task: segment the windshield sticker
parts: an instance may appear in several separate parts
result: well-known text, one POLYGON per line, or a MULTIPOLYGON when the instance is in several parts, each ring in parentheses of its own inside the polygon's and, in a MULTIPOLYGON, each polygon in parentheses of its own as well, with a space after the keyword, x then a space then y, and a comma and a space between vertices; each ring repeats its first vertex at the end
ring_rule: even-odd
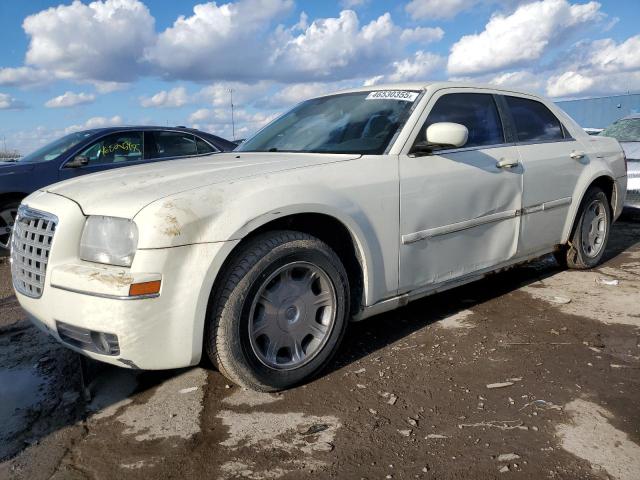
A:
POLYGON ((395 90, 384 90, 382 91, 374 91, 369 94, 366 98, 366 100, 397 100, 411 102, 415 101, 418 96, 418 92, 395 90))

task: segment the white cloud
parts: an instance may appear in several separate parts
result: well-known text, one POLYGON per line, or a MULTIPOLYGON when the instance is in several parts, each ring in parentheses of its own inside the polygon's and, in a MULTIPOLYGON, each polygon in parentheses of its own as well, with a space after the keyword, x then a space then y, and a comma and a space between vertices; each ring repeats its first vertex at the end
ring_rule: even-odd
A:
POLYGON ((167 91, 165 90, 159 92, 150 97, 142 97, 140 100, 140 106, 147 108, 151 107, 162 108, 174 108, 183 106, 189 103, 190 99, 185 87, 180 86, 167 91))
POLYGON ((26 106, 23 102, 16 99, 8 94, 0 93, 0 110, 13 110, 26 108, 26 106))
POLYGON ((93 85, 98 93, 105 94, 123 90, 129 87, 130 83, 126 82, 106 81, 89 81, 85 83, 89 83, 93 85))
POLYGON ((34 67, 51 72, 58 78, 118 82, 134 80, 140 73, 142 67, 139 60, 145 47, 151 44, 155 38, 154 19, 146 6, 138 0, 115 0, 95 1, 87 5, 76 0, 69 5, 62 5, 28 16, 23 23, 23 29, 31 37, 26 57, 26 63, 34 67))
POLYGON ((420 28, 404 30, 394 23, 389 12, 361 27, 357 13, 351 10, 343 10, 338 17, 316 19, 301 32, 280 28, 272 40, 272 53, 269 60, 274 78, 284 81, 315 81, 329 79, 333 81, 350 78, 356 78, 385 71, 389 64, 404 54, 406 44, 417 41, 433 41, 442 36, 441 29, 420 28))
POLYGON ((401 33, 400 40, 406 43, 418 43, 425 44, 441 40, 444 35, 444 31, 439 27, 432 28, 422 27, 418 27, 414 29, 406 29, 401 33))
POLYGON ((412 0, 404 7, 408 14, 415 20, 447 20, 453 18, 459 14, 484 5, 492 6, 496 5, 504 9, 512 9, 519 5, 531 2, 533 0, 412 0))
POLYGON ((428 52, 419 51, 415 53, 413 57, 399 61, 393 62, 394 72, 387 77, 390 81, 395 82, 412 81, 419 80, 426 81, 430 75, 440 68, 444 63, 444 59, 439 55, 428 52))
POLYGON ((636 35, 619 44, 611 39, 605 39, 592 42, 581 42, 574 47, 577 53, 571 56, 568 64, 562 65, 555 74, 549 77, 546 86, 548 95, 555 97, 567 97, 624 92, 640 89, 640 35, 636 35))
POLYGON ((50 75, 45 71, 23 66, 23 67, 15 67, 0 68, 0 86, 22 87, 42 84, 51 80, 50 75))
POLYGON ((114 126, 123 124, 123 120, 121 116, 117 115, 112 117, 105 117, 101 116, 93 117, 89 118, 88 120, 81 124, 72 125, 65 128, 63 132, 65 134, 71 133, 76 131, 114 126))
POLYGON ((95 95, 82 92, 78 93, 68 91, 61 95, 48 100, 44 105, 48 108, 66 108, 86 104, 93 103, 96 97, 95 95))
POLYGON ((636 70, 640 69, 640 35, 636 35, 619 44, 611 39, 606 39, 593 42, 588 49, 593 53, 590 63, 600 71, 605 72, 615 72, 636 70))
POLYGON ((385 77, 384 75, 377 75, 367 79, 363 82, 363 86, 367 87, 368 86, 372 86, 377 84, 381 82, 385 77))
POLYGON ((412 0, 406 5, 405 9, 414 20, 448 19, 452 18, 462 11, 469 9, 480 2, 480 0, 412 0))
POLYGON ((495 71, 538 60, 549 48, 553 42, 558 42, 572 29, 580 25, 600 19, 603 15, 600 11, 600 4, 594 1, 583 4, 570 4, 565 0, 542 0, 518 7, 511 15, 494 15, 487 24, 484 31, 478 34, 464 36, 452 46, 448 62, 448 72, 453 75, 476 74, 495 71))
POLYGON ((253 84, 238 82, 217 82, 202 88, 195 96, 198 101, 203 102, 214 107, 221 107, 219 106, 229 107, 231 102, 231 95, 230 90, 233 90, 233 103, 237 106, 245 106, 254 102, 262 98, 272 86, 272 82, 266 81, 262 81, 253 84))
POLYGON ((218 5, 214 2, 196 5, 190 17, 180 16, 172 26, 160 34, 155 45, 147 49, 145 58, 171 77, 200 80, 209 79, 231 79, 263 76, 260 67, 263 63, 265 52, 267 35, 274 21, 292 9, 293 0, 240 0, 236 2, 218 5))
POLYGON ((486 82, 501 87, 505 87, 534 92, 544 92, 544 85, 543 76, 539 74, 535 74, 529 71, 524 70, 515 71, 502 73, 493 77, 486 82))
POLYGON ((339 4, 340 4, 341 8, 346 9, 354 9, 363 7, 367 5, 368 4, 370 0, 340 0, 339 4))

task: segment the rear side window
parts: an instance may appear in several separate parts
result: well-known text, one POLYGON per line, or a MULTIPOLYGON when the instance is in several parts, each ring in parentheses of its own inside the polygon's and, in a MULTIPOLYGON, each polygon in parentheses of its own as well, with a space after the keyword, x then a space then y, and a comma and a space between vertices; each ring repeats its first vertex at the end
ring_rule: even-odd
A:
POLYGON ((162 131, 156 131, 147 136, 151 139, 147 143, 148 158, 164 158, 186 156, 194 155, 198 154, 195 137, 192 134, 180 132, 162 131))
POLYGON ((543 104, 537 101, 518 97, 506 96, 506 100, 513 118, 517 132, 517 137, 519 142, 538 141, 552 141, 564 139, 564 133, 561 123, 551 111, 543 104))
POLYGON ((197 150, 198 154, 205 154, 212 153, 216 151, 214 148, 201 138, 197 137, 194 138, 196 138, 197 150))
POLYGON ((473 147, 494 145, 504 143, 504 134, 501 122, 495 102, 491 94, 461 93, 454 93, 445 95, 438 99, 428 116, 422 133, 432 124, 442 122, 451 122, 461 124, 468 128, 469 134, 468 140, 464 147, 473 147))

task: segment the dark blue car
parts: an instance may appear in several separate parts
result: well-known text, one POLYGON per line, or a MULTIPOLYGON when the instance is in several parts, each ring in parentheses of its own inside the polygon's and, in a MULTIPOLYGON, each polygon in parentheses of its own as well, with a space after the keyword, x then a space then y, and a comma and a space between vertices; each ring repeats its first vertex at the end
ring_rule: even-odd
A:
POLYGON ((110 127, 82 131, 69 134, 17 160, 7 161, 0 161, 0 253, 8 249, 11 230, 20 201, 29 194, 43 187, 59 181, 108 169, 232 150, 238 145, 224 139, 198 130, 181 127, 110 127))

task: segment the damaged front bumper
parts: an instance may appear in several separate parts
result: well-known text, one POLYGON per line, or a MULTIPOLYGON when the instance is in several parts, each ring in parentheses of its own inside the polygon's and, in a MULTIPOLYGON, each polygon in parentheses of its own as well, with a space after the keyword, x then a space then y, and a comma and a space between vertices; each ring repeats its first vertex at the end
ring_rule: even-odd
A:
POLYGON ((65 198, 50 194, 39 194, 26 199, 31 208, 57 215, 59 221, 52 244, 41 296, 35 298, 16 291, 18 300, 34 324, 68 347, 91 358, 118 366, 151 370, 178 368, 198 364, 202 353, 203 335, 208 299, 217 270, 234 242, 197 244, 171 248, 138 250, 131 268, 116 267, 81 261, 77 251, 85 216, 76 203, 65 198), (159 280, 161 287, 157 294, 131 297, 130 285, 159 280))

